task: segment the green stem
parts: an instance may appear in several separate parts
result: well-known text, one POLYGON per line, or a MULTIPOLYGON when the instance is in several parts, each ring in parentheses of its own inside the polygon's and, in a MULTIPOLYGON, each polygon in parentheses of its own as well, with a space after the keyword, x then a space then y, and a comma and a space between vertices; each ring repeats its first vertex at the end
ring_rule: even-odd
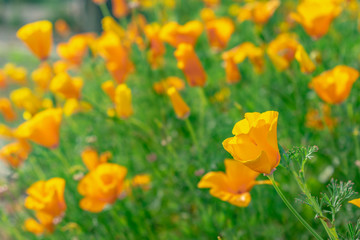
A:
POLYGON ((104 4, 100 4, 99 6, 102 13, 104 17, 109 16, 111 16, 111 14, 106 4, 107 3, 102 3, 104 4))
POLYGON ((200 146, 196 136, 195 133, 195 132, 191 123, 187 117, 185 120, 186 125, 191 136, 192 141, 195 146, 197 150, 198 158, 199 158, 198 160, 202 162, 203 157, 202 156, 202 150, 200 146))
POLYGON ((303 225, 315 238, 319 240, 324 240, 316 232, 301 216, 293 207, 288 201, 280 189, 277 185, 274 179, 273 175, 268 175, 269 180, 271 181, 276 191, 285 204, 289 209, 295 216, 303 225))

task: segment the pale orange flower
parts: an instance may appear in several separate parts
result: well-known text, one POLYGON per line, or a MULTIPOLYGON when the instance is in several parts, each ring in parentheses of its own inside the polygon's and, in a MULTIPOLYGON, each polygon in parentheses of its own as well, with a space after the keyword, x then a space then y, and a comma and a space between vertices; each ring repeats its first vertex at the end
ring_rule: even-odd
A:
POLYGON ((48 58, 50 53, 53 41, 52 32, 52 23, 48 21, 39 21, 27 24, 20 28, 17 32, 17 37, 24 42, 34 55, 38 57, 40 60, 44 60, 48 58))
POLYGON ((86 148, 81 154, 81 157, 83 162, 86 166, 89 171, 91 171, 95 169, 100 165, 108 162, 108 161, 112 156, 110 152, 106 152, 102 153, 99 157, 99 155, 96 150, 90 148, 86 148))
POLYGON ((67 37, 70 33, 70 28, 66 21, 62 19, 58 19, 55 23, 55 29, 58 34, 63 37, 67 37))
POLYGON ((38 68, 32 72, 31 77, 33 81, 34 81, 38 88, 44 91, 48 90, 49 85, 51 80, 53 77, 53 72, 52 68, 50 64, 46 62, 42 62, 38 68))
POLYGON ((4 67, 3 69, 4 73, 8 80, 10 80, 16 83, 21 85, 25 85, 27 81, 27 72, 26 68, 22 67, 15 66, 15 65, 11 63, 7 63, 4 67))
POLYGON ((78 77, 71 77, 68 73, 64 72, 56 75, 51 81, 50 86, 50 90, 54 93, 64 98, 68 99, 72 98, 79 99, 81 95, 81 91, 83 86, 83 82, 82 78, 78 77))
POLYGON ((49 148, 55 148, 58 146, 59 142, 60 127, 62 119, 62 109, 51 108, 40 112, 33 117, 22 124, 15 130, 14 134, 16 138, 30 140, 42 146, 49 148))
POLYGON ((16 114, 13 108, 9 99, 5 98, 0 98, 0 112, 4 118, 5 120, 10 122, 16 120, 16 114))
POLYGON ((15 168, 19 167, 28 157, 29 153, 31 152, 31 148, 30 144, 23 140, 21 140, 8 144, 4 146, 0 149, 0 159, 3 159, 2 160, 10 165, 15 168))
POLYGON ((190 86, 204 86, 206 82, 206 74, 204 69, 197 55, 196 54, 192 45, 181 43, 177 48, 177 49, 174 54, 177 59, 178 65, 177 63, 178 68, 182 70, 183 71, 190 86))
POLYGON ((32 90, 28 88, 20 88, 11 92, 10 97, 10 98, 12 102, 15 106, 28 112, 32 115, 36 114, 42 107, 42 102, 40 98, 32 92, 32 90))
POLYGON ((233 32, 234 32, 235 28, 233 21, 229 18, 218 18, 216 19, 210 20, 205 22, 205 27, 207 34, 211 47, 215 48, 216 49, 224 49, 227 45, 233 32))
POLYGON ((210 172, 203 176, 198 185, 199 188, 211 188, 210 193, 211 195, 238 207, 247 207, 251 200, 250 191, 255 185, 264 184, 271 184, 271 181, 256 181, 256 179, 260 173, 253 170, 247 167, 243 164, 237 161, 230 159, 225 159, 225 172, 210 172))
POLYGON ((156 23, 152 23, 154 24, 146 25, 146 26, 144 30, 145 34, 148 39, 150 43, 150 49, 148 53, 148 59, 151 65, 154 69, 162 65, 163 56, 165 53, 165 47, 163 42, 160 38, 159 34, 161 29, 160 25, 156 23))
POLYGON ((6 76, 3 70, 1 68, 0 71, 0 89, 3 88, 5 88, 7 85, 7 81, 6 76))
POLYGON ((177 77, 173 76, 169 77, 153 84, 153 87, 157 94, 162 94, 166 93, 167 89, 168 89, 171 87, 175 87, 176 90, 179 91, 183 90, 185 88, 185 84, 183 80, 177 77))
POLYGON ((190 109, 189 107, 182 98, 181 96, 174 87, 170 87, 167 91, 167 95, 168 95, 170 99, 175 112, 178 118, 182 119, 186 119, 189 115, 190 113, 190 109))
POLYGON ((299 44, 297 49, 295 55, 296 60, 299 62, 301 68, 301 72, 306 73, 312 73, 315 69, 316 67, 312 60, 311 60, 309 56, 302 45, 300 44, 299 44))
POLYGON ((107 81, 103 83, 102 83, 101 87, 104 92, 108 95, 112 102, 115 102, 115 88, 116 90, 114 82, 111 80, 109 80, 107 81))
POLYGON ((114 16, 118 18, 125 17, 129 12, 129 8, 126 2, 126 0, 112 0, 112 11, 114 16))
POLYGON ((273 172, 280 162, 280 155, 277 142, 277 130, 278 112, 272 111, 261 113, 246 113, 244 119, 236 123, 232 132, 234 136, 223 141, 223 147, 232 155, 235 160, 239 161, 256 172, 267 174, 271 174, 273 172))
POLYGON ((241 22, 246 20, 250 20, 258 24, 265 24, 272 16, 276 10, 280 5, 280 1, 278 0, 271 0, 267 1, 253 1, 238 9, 238 20, 241 22))
POLYGON ((194 46, 198 38, 201 34, 203 30, 203 26, 202 26, 201 22, 194 20, 196 21, 191 21, 187 23, 184 25, 179 25, 178 23, 174 22, 170 22, 163 26, 160 33, 160 39, 163 41, 168 43, 174 47, 178 47, 181 44, 186 43, 190 45, 194 46))

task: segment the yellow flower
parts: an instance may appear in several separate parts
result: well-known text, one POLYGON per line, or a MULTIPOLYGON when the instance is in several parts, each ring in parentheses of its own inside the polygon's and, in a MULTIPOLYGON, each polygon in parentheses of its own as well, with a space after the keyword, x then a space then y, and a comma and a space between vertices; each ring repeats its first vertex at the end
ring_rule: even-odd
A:
POLYGON ((169 96, 173 107, 176 114, 178 118, 182 119, 186 119, 189 115, 190 113, 190 109, 186 103, 184 101, 181 96, 174 87, 170 87, 167 91, 167 95, 169 96))
POLYGON ((207 21, 206 20, 205 27, 207 34, 211 47, 215 48, 216 49, 224 49, 227 45, 233 32, 234 32, 235 28, 233 21, 229 18, 217 18, 219 19, 215 19, 207 21))
POLYGON ((301 67, 301 72, 306 73, 312 73, 315 69, 316 68, 315 65, 310 58, 301 44, 299 44, 297 49, 295 55, 296 60, 298 61, 301 67))
POLYGON ((29 88, 20 88, 11 92, 10 97, 11 100, 15 106, 21 109, 23 109, 30 113, 32 115, 36 114, 42 107, 41 99, 34 94, 33 93, 29 88))
POLYGON ((271 174, 273 172, 280 162, 280 156, 277 141, 277 130, 278 112, 272 111, 261 113, 246 113, 244 119, 236 123, 232 131, 234 136, 223 141, 223 147, 232 155, 235 160, 239 161, 256 172, 267 174, 271 174))
POLYGON ((82 34, 78 34, 70 38, 68 42, 66 43, 59 43, 56 49, 59 56, 64 60, 71 64, 76 66, 80 66, 85 55, 87 54, 89 45, 96 40, 95 39, 95 34, 93 33, 86 33, 82 34))
POLYGON ((150 49, 148 53, 148 59, 151 65, 154 69, 158 67, 162 64, 163 55, 165 54, 165 48, 164 44, 160 38, 159 34, 161 29, 160 25, 156 23, 152 23, 154 24, 146 25, 144 30, 145 34, 148 39, 150 43, 150 49))
POLYGON ((117 116, 121 118, 126 118, 130 117, 133 113, 132 102, 132 98, 131 89, 126 86, 128 85, 124 84, 121 84, 116 87, 114 99, 115 109, 117 116))
POLYGON ((40 65, 37 69, 33 71, 31 75, 32 79, 35 83, 41 90, 46 91, 48 88, 51 80, 53 76, 53 72, 51 67, 49 63, 45 62, 44 62, 40 64, 40 65))
POLYGON ((15 131, 14 134, 17 138, 30 140, 42 146, 50 148, 54 148, 58 146, 59 142, 59 138, 60 126, 62 119, 62 109, 51 108, 38 113, 29 120, 20 125, 15 131))
POLYGON ((91 110, 92 108, 92 107, 89 103, 82 101, 77 100, 79 99, 73 98, 69 98, 71 99, 67 99, 65 103, 63 109, 65 117, 66 116, 70 116, 76 113, 81 112, 87 112, 91 110))
POLYGON ((99 156, 97 152, 94 149, 88 148, 81 153, 82 162, 83 161, 89 171, 91 171, 95 169, 100 165, 106 163, 112 156, 110 152, 105 152, 103 153, 99 156))
POLYGON ((198 21, 194 20, 189 22, 184 25, 179 25, 178 23, 174 22, 170 22, 163 26, 160 33, 160 38, 163 41, 168 43, 174 47, 178 47, 180 44, 185 43, 194 46, 198 38, 201 34, 203 30, 203 27, 200 21, 198 21))
POLYGON ((101 22, 102 23, 102 27, 104 32, 112 32, 116 34, 119 38, 124 38, 125 36, 125 30, 117 23, 115 19, 109 16, 107 16, 103 18, 101 22))
POLYGON ((302 25, 307 33, 312 37, 316 39, 320 38, 328 32, 330 25, 334 18, 340 14, 342 10, 340 5, 336 3, 332 0, 304 0, 298 5, 296 13, 292 13, 291 16, 294 20, 302 25))
POLYGON ((80 201, 80 207, 87 211, 94 212, 98 212, 102 211, 107 204, 113 204, 118 198, 122 192, 124 187, 124 180, 128 170, 124 167, 116 164, 108 163, 103 163, 87 174, 80 182, 78 186, 78 192, 85 197, 80 201))
POLYGON ((183 71, 190 86, 204 86, 206 82, 206 74, 204 69, 197 55, 196 54, 192 45, 183 43, 178 46, 177 49, 174 54, 177 59, 178 62, 177 67, 183 71))
POLYGON ((116 90, 114 82, 111 80, 109 80, 107 81, 103 83, 102 83, 101 87, 104 92, 108 95, 112 102, 115 102, 115 88, 116 90))
POLYGON ((180 91, 184 89, 185 88, 185 84, 183 80, 177 77, 173 76, 169 77, 153 84, 153 87, 157 94, 162 94, 166 93, 167 89, 172 88, 170 87, 175 87, 176 90, 180 91))
POLYGON ((258 24, 265 24, 270 18, 274 13, 279 6, 281 1, 277 0, 270 0, 268 1, 263 1, 265 2, 258 1, 254 1, 246 4, 246 5, 239 9, 237 9, 238 15, 238 20, 241 22, 248 20, 250 20, 258 24))
POLYGON ((28 157, 28 156, 31 151, 31 146, 27 142, 23 140, 19 140, 19 141, 11 143, 6 145, 0 149, 0 158, 10 165, 15 168, 20 166, 28 157))
POLYGON ((127 195, 131 195, 132 191, 133 188, 137 188, 139 187, 143 189, 143 190, 147 190, 150 188, 150 184, 151 180, 150 175, 146 174, 140 174, 138 175, 137 175, 130 180, 127 180, 126 179, 123 193, 124 193, 127 195))
POLYGON ((225 159, 225 172, 210 172, 203 176, 198 185, 199 188, 211 188, 210 193, 211 195, 238 207, 247 207, 251 200, 250 190, 256 185, 263 184, 271 184, 271 181, 256 181, 256 179, 260 173, 253 170, 247 167, 243 164, 237 161, 230 159, 225 159))
POLYGON ((297 40, 297 36, 294 34, 287 33, 283 33, 279 35, 278 34, 277 38, 270 42, 267 49, 267 52, 271 60, 275 66, 279 71, 283 71, 289 67, 291 61, 295 58, 295 54, 298 48, 299 44, 297 40))
POLYGON ((18 84, 22 85, 26 84, 27 78, 27 72, 26 68, 22 67, 18 67, 11 63, 7 63, 4 67, 4 73, 8 78, 9 79, 18 84))
POLYGON ((339 104, 346 100, 350 94, 352 86, 359 76, 359 72, 355 69, 347 66, 341 65, 337 65, 334 69, 324 72, 320 75, 312 79, 309 85, 312 89, 313 88, 320 98, 324 101, 331 104, 339 104))
POLYGON ((41 60, 46 60, 49 56, 51 49, 53 40, 52 33, 52 23, 48 21, 38 21, 31 23, 27 24, 19 29, 17 32, 17 37, 25 43, 27 47, 31 50, 31 52, 41 60))
POLYGON ((360 207, 360 198, 356 199, 354 199, 348 202, 358 207, 360 207))
POLYGON ((72 98, 79 99, 81 95, 81 91, 83 84, 83 80, 79 77, 71 77, 68 73, 64 72, 56 75, 51 81, 50 85, 50 89, 53 93, 57 94, 62 97, 68 99, 72 98))
POLYGON ((6 98, 0 98, 0 112, 3 116, 6 121, 14 121, 16 118, 16 114, 12 107, 11 102, 6 98))

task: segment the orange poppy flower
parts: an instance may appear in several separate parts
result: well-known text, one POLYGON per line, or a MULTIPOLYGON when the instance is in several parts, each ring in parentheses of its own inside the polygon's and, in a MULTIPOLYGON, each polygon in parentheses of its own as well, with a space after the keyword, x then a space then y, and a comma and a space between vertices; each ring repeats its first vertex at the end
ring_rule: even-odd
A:
POLYGON ((32 115, 36 114, 42 107, 42 102, 40 98, 33 93, 31 89, 27 88, 20 88, 11 92, 10 97, 11 100, 13 104, 17 107, 21 109, 23 109, 32 115))
POLYGON ((83 112, 87 112, 91 110, 92 110, 92 106, 88 103, 84 101, 79 101, 78 99, 74 98, 69 98, 71 99, 67 99, 63 107, 63 111, 65 116, 70 116, 76 113, 83 112))
POLYGON ((126 0, 112 0, 112 11, 114 16, 118 18, 125 17, 129 12, 129 8, 126 2, 126 0))
POLYGON ((315 39, 320 38, 327 33, 334 18, 335 18, 340 14, 342 10, 340 5, 334 1, 330 0, 324 0, 320 1, 316 0, 304 0, 299 4, 297 8, 297 12, 290 15, 296 22, 300 23, 308 34, 315 39))
POLYGON ((113 204, 118 198, 122 192, 124 188, 124 180, 128 170, 124 167, 116 164, 110 163, 103 163, 87 174, 80 182, 78 186, 78 191, 84 198, 80 202, 80 207, 86 211, 95 212, 101 212, 107 204, 113 204))
POLYGON ((154 24, 146 25, 144 30, 146 36, 149 40, 150 44, 150 49, 148 53, 148 59, 151 65, 154 69, 158 67, 162 64, 163 55, 165 54, 165 48, 164 44, 160 38, 159 34, 161 29, 160 25, 156 23, 152 23, 154 24))
POLYGON ((178 118, 182 119, 186 119, 188 117, 190 113, 190 109, 176 89, 174 87, 170 87, 167 91, 167 95, 169 96, 173 107, 176 114, 178 118))
POLYGON ((233 58, 228 58, 230 59, 225 60, 224 64, 225 64, 226 79, 227 83, 229 83, 231 84, 239 82, 241 79, 241 75, 239 70, 233 58))
POLYGON ((41 60, 46 60, 49 56, 51 49, 53 41, 52 32, 52 23, 48 21, 38 21, 31 23, 27 24, 19 29, 17 32, 17 37, 25 43, 27 47, 31 50, 31 52, 41 60))
POLYGON ((35 83, 42 91, 46 91, 48 89, 50 82, 53 77, 53 72, 52 68, 49 63, 45 62, 44 62, 40 64, 40 65, 37 69, 32 72, 31 77, 32 79, 35 83))
POLYGON ((296 52, 298 48, 299 44, 297 40, 297 36, 294 34, 287 33, 283 33, 279 35, 278 34, 277 38, 270 42, 267 49, 267 52, 271 60, 275 66, 279 71, 283 71, 289 67, 290 63, 295 57, 296 52))
POLYGON ((70 33, 70 28, 66 21, 62 19, 58 19, 55 23, 55 29, 58 34, 63 37, 67 37, 70 33))
POLYGON ((203 30, 203 27, 200 21, 191 21, 187 23, 184 25, 179 25, 178 23, 174 22, 170 22, 163 26, 160 33, 160 39, 163 41, 168 43, 174 47, 178 47, 180 44, 185 43, 194 46, 198 38, 201 34, 203 30))
POLYGON ((102 83, 101 87, 104 92, 108 95, 112 102, 116 101, 115 100, 115 88, 116 90, 114 82, 111 80, 109 80, 107 81, 103 83, 102 83))
POLYGON ((277 130, 278 112, 272 111, 261 113, 246 113, 244 119, 236 123, 232 131, 234 137, 230 137, 223 141, 223 147, 232 155, 235 160, 239 161, 256 172, 267 174, 271 174, 273 172, 280 162, 280 156, 277 141, 277 130))
POLYGON ((3 70, 0 69, 0 88, 5 88, 7 84, 6 81, 6 76, 3 70))
POLYGON ((4 70, 3 68, 4 73, 7 78, 8 79, 16 83, 21 85, 25 85, 27 81, 27 72, 26 68, 22 67, 18 67, 11 63, 7 63, 4 67, 4 70))
POLYGON ((312 79, 309 85, 309 87, 313 88, 320 98, 324 101, 331 104, 339 104, 343 102, 347 99, 350 94, 352 87, 353 83, 356 81, 359 76, 359 72, 355 69, 344 65, 338 65, 334 69, 324 72, 320 75, 312 79))
POLYGON ((104 32, 112 32, 116 34, 120 39, 125 38, 126 33, 125 32, 125 31, 117 22, 113 17, 107 16, 103 18, 101 22, 102 24, 102 28, 104 32))
POLYGON ((205 27, 207 34, 211 47, 215 48, 216 49, 224 49, 227 45, 233 32, 234 32, 235 28, 233 21, 229 18, 218 18, 216 19, 210 20, 205 22, 205 27))
POLYGON ((62 119, 62 109, 51 108, 38 113, 29 120, 20 125, 15 131, 14 134, 17 138, 30 140, 42 146, 50 148, 56 148, 59 143, 59 134, 60 126, 62 119))
POLYGON ((180 44, 174 54, 177 59, 178 62, 177 67, 183 71, 190 86, 204 86, 206 82, 206 74, 204 69, 199 59, 196 54, 192 45, 182 43, 184 44, 180 44))
POLYGON ((94 149, 88 148, 89 149, 85 149, 81 154, 81 157, 83 162, 86 166, 89 171, 91 171, 95 169, 100 165, 104 163, 107 163, 108 161, 112 156, 110 152, 106 152, 102 153, 99 157, 98 153, 94 149))
POLYGON ((30 144, 23 140, 19 140, 19 141, 11 143, 6 145, 0 149, 0 159, 3 159, 2 160, 10 165, 15 168, 19 167, 28 157, 29 153, 31 152, 31 148, 30 144))
POLYGON ((0 98, 0 112, 3 116, 6 121, 14 121, 16 118, 16 114, 12 107, 11 102, 6 98, 0 98))
POLYGON ((177 77, 173 76, 169 77, 153 84, 153 87, 156 93, 158 94, 162 94, 166 93, 167 89, 172 88, 170 87, 175 87, 176 90, 179 91, 183 90, 185 88, 185 84, 183 80, 177 77))
POLYGON ((301 44, 299 44, 297 49, 295 55, 296 60, 299 62, 301 68, 301 72, 306 73, 311 73, 315 70, 316 66, 315 65, 310 58, 301 44))
POLYGON ((354 199, 348 202, 358 207, 360 207, 360 198, 356 199, 354 199))
POLYGON ((225 172, 210 172, 203 176, 198 185, 199 188, 210 188, 210 194, 215 197, 227 202, 233 205, 240 207, 247 207, 251 200, 250 190, 256 185, 263 184, 271 184, 271 182, 267 180, 265 181, 257 181, 255 180, 260 173, 253 170, 247 167, 243 164, 237 161, 230 159, 225 159, 225 172))
POLYGON ((50 90, 54 93, 64 98, 68 99, 72 98, 79 99, 81 95, 81 91, 83 86, 83 82, 82 78, 78 77, 71 77, 68 73, 64 72, 56 75, 51 81, 50 86, 50 90))
POLYGON ((280 1, 278 0, 270 0, 268 1, 255 1, 248 3, 243 7, 239 9, 238 10, 238 20, 241 22, 248 20, 250 20, 258 24, 265 24, 273 15, 276 10, 280 5, 280 1))

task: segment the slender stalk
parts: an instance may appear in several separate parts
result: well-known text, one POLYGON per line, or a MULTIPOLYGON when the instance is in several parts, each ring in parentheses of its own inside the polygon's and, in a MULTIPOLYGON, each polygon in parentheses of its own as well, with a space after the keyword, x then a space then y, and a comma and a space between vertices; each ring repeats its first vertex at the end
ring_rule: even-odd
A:
POLYGON ((269 180, 271 181, 276 191, 285 204, 288 208, 303 225, 315 238, 319 240, 323 240, 323 238, 317 234, 315 230, 308 224, 294 208, 289 202, 283 194, 279 187, 277 185, 274 179, 273 175, 268 175, 269 180))
POLYGON ((192 141, 195 146, 196 147, 199 160, 202 161, 203 157, 202 156, 202 150, 197 139, 195 132, 191 123, 187 117, 185 120, 186 125, 191 136, 192 141))
POLYGON ((100 4, 99 6, 102 13, 104 17, 109 16, 111 16, 111 14, 106 4, 107 3, 102 3, 104 4, 100 4))

